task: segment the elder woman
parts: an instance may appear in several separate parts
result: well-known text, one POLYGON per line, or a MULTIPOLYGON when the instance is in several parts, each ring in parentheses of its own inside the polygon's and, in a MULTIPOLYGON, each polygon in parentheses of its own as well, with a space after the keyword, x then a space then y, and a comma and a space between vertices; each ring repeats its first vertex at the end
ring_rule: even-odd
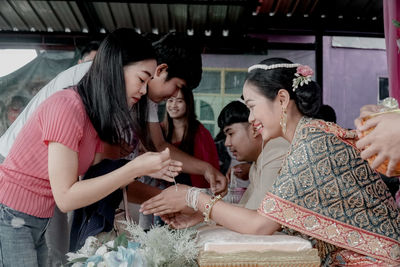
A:
POLYGON ((167 222, 179 228, 195 224, 203 220, 207 221, 211 219, 225 227, 241 233, 269 235, 283 228, 285 232, 294 235, 300 234, 311 238, 319 252, 323 265, 330 266, 357 264, 362 265, 400 265, 400 222, 399 211, 386 186, 378 174, 371 169, 366 161, 362 160, 358 150, 355 146, 356 133, 324 121, 312 119, 319 109, 321 94, 319 86, 311 80, 312 70, 308 67, 293 63, 285 59, 274 58, 266 60, 249 68, 249 75, 244 86, 243 93, 245 101, 250 110, 249 121, 255 125, 261 125, 258 129, 264 139, 283 137, 291 143, 288 156, 284 161, 279 175, 273 186, 272 191, 268 193, 257 211, 237 207, 221 201, 219 196, 212 198, 196 189, 181 185, 177 193, 173 187, 144 204, 142 210, 161 215, 181 210, 171 206, 163 199, 179 198, 187 201, 187 205, 200 212, 188 216, 182 213, 170 215, 167 222))

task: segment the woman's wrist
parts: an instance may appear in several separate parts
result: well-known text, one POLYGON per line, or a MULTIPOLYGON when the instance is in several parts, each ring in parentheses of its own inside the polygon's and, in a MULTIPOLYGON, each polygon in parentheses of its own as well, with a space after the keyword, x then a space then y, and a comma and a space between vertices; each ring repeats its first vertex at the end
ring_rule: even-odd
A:
POLYGON ((187 188, 185 196, 186 205, 196 211, 198 211, 198 199, 201 192, 205 192, 205 189, 203 189, 195 187, 188 187, 188 190, 187 188))
POLYGON ((222 199, 222 197, 220 194, 216 196, 212 196, 209 202, 207 202, 204 206, 203 217, 204 215, 204 222, 209 224, 210 222, 211 224, 211 213, 215 203, 222 199))
POLYGON ((133 160, 129 162, 124 166, 121 168, 127 167, 126 170, 127 171, 130 182, 133 182, 138 178, 142 176, 141 171, 140 164, 137 164, 137 163, 136 159, 133 159, 133 160))
POLYGON ((210 173, 213 171, 214 167, 209 163, 204 161, 204 166, 202 166, 203 174, 204 177, 208 176, 205 174, 210 173))
POLYGON ((198 199, 197 207, 200 212, 202 213, 204 212, 205 204, 209 202, 211 198, 212 197, 205 193, 200 193, 198 199))

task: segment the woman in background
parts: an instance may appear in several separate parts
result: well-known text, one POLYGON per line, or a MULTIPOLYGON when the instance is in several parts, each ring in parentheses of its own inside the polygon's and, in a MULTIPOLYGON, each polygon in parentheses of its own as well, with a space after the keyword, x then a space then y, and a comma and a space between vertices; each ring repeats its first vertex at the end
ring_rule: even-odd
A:
POLYGON ((311 80, 313 73, 309 67, 293 63, 288 60, 279 58, 270 58, 250 67, 243 91, 244 100, 250 111, 249 122, 253 124, 264 140, 281 136, 291 143, 289 151, 271 191, 267 193, 257 211, 234 206, 220 200, 221 196, 213 197, 181 184, 176 192, 174 188, 164 190, 161 194, 144 203, 141 209, 144 213, 152 212, 158 215, 170 214, 164 217, 166 222, 177 228, 187 227, 203 221, 207 222, 211 219, 228 229, 247 234, 271 235, 276 231, 283 231, 291 235, 299 235, 310 240, 318 251, 323 266, 400 266, 400 213, 391 195, 379 174, 372 170, 366 161, 361 158, 360 152, 355 145, 357 138, 355 131, 348 131, 335 124, 316 119, 312 119, 318 111, 321 101, 321 90, 317 83, 311 80), (168 203, 179 203, 178 199, 198 212, 194 214, 174 213, 185 208, 172 206, 168 203))
MULTIPOLYGON (((161 124, 166 141, 176 146, 181 150, 197 158, 209 163, 215 168, 219 169, 219 162, 218 155, 214 141, 209 131, 196 119, 193 94, 191 90, 179 90, 178 94, 174 97, 170 97, 166 102, 166 111, 164 120, 161 124)), ((182 173, 176 177, 176 182, 201 188, 209 188, 209 184, 203 176, 182 173)))

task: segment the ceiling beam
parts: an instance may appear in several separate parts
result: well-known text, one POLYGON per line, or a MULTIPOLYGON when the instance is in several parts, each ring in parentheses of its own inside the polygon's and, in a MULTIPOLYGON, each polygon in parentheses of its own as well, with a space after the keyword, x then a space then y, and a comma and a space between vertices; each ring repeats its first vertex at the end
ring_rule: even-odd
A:
POLYGON ((59 34, 51 33, 44 33, 20 32, 22 31, 17 32, 9 31, 11 32, 6 32, 2 31, 4 32, 0 32, 0 48, 31 48, 54 49, 74 49, 77 47, 82 46, 93 40, 101 40, 105 35, 97 34, 94 35, 90 34, 72 34, 74 35, 63 33, 59 34))
POLYGON ((94 33, 99 33, 100 31, 100 25, 102 25, 99 18, 98 17, 94 7, 93 4, 88 1, 81 1, 77 0, 76 3, 82 15, 84 20, 85 20, 88 27, 89 32, 94 33))
MULTIPOLYGON (((244 6, 249 5, 254 6, 258 6, 259 4, 258 0, 147 0, 149 1, 143 0, 88 0, 75 0, 76 3, 81 2, 91 3, 92 2, 103 2, 114 3, 112 2, 121 3, 132 3, 155 4, 186 4, 191 5, 189 4, 204 5, 237 5, 244 6)), ((50 0, 53 2, 62 1, 64 2, 69 0, 50 0)), ((30 0, 31 2, 40 1, 44 1, 42 0, 30 0)))

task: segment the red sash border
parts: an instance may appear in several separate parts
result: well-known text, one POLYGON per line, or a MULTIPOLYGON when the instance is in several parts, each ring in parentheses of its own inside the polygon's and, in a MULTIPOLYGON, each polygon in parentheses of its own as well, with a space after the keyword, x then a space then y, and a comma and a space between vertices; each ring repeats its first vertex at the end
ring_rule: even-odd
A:
POLYGON ((396 240, 367 231, 333 219, 314 212, 271 194, 268 192, 266 196, 258 210, 258 213, 278 223, 305 234, 334 245, 340 247, 379 259, 392 264, 400 264, 400 243, 396 240))

